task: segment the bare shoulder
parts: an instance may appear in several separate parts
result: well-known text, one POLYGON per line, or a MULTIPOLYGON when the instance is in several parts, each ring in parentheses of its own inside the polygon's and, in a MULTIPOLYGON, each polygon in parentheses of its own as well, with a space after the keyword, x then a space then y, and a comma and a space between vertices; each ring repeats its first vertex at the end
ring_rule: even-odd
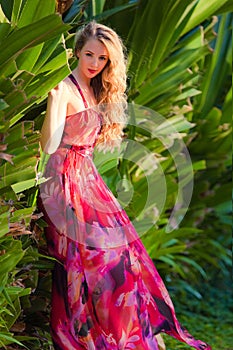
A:
POLYGON ((50 90, 49 95, 50 97, 55 98, 60 98, 60 97, 65 95, 66 93, 66 89, 67 91, 65 80, 62 81, 52 89, 50 90))
POLYGON ((63 81, 64 86, 66 89, 66 91, 72 94, 75 94, 76 96, 76 89, 77 89, 76 87, 69 77, 68 75, 63 81))
POLYGON ((67 95, 67 101, 68 109, 67 113, 69 114, 73 114, 81 111, 85 109, 82 97, 81 97, 80 93, 75 85, 68 76, 63 81, 67 95))

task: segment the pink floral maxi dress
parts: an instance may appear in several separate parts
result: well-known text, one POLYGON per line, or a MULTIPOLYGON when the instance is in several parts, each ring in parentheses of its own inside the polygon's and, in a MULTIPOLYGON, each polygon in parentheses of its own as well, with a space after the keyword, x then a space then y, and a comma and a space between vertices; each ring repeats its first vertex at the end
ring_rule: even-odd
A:
POLYGON ((88 109, 84 96, 73 76, 69 76, 81 94, 85 108, 82 112, 67 116, 61 143, 58 149, 50 157, 46 167, 45 176, 48 180, 41 185, 39 203, 47 223, 46 236, 50 254, 57 259, 53 274, 51 330, 55 350, 96 349, 118 349, 155 350, 159 349, 155 335, 163 331, 194 348, 202 350, 211 349, 208 345, 199 340, 195 340, 186 330, 182 328, 177 320, 172 303, 163 282, 128 217, 99 175, 93 161, 92 155, 95 143, 101 128, 100 115, 92 109, 88 109))

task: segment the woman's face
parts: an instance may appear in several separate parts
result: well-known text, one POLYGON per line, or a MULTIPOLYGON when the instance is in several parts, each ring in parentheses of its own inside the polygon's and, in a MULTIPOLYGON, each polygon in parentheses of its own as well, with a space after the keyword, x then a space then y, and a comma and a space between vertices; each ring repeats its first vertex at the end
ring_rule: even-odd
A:
POLYGON ((77 55, 79 59, 78 67, 86 77, 91 79, 97 75, 103 70, 107 63, 109 58, 109 55, 107 50, 104 44, 102 44, 99 40, 92 38, 86 42, 86 43, 81 50, 77 52, 77 55))

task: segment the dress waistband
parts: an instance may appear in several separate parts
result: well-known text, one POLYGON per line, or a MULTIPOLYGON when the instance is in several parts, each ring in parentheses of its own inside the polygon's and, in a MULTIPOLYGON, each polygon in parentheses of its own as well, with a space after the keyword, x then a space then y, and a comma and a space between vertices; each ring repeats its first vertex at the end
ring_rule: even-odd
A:
POLYGON ((75 151, 73 152, 78 153, 84 156, 87 156, 92 155, 93 151, 93 147, 90 145, 75 145, 63 144, 59 147, 61 148, 65 148, 70 150, 71 151, 75 151))

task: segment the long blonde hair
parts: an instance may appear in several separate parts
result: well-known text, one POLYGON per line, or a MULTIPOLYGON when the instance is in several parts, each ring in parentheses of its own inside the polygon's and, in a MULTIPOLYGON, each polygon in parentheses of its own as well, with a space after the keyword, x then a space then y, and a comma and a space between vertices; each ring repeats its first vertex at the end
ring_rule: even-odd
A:
POLYGON ((98 148, 106 150, 108 149, 112 149, 120 144, 123 133, 123 129, 126 125, 127 119, 126 115, 127 99, 125 92, 126 88, 126 62, 124 45, 123 44, 117 33, 107 26, 91 21, 77 32, 75 39, 75 53, 81 50, 88 40, 92 38, 99 40, 103 44, 105 45, 109 55, 108 61, 102 72, 92 79, 91 83, 97 103, 102 115, 103 123, 101 132, 97 142, 98 148))

